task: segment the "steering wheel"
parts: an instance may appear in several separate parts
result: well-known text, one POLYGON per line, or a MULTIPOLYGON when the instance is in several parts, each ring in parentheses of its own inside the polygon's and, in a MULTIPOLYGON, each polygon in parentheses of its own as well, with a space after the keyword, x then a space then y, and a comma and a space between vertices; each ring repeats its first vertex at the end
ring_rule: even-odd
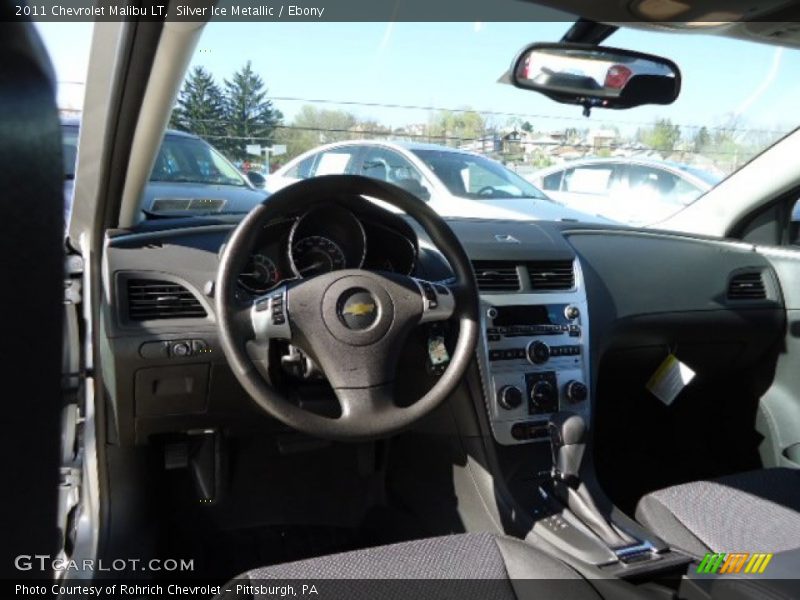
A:
POLYGON ((481 188, 476 193, 481 196, 493 196, 497 190, 494 186, 488 185, 481 188))
POLYGON ((236 379, 265 412, 295 429, 319 437, 343 440, 374 438, 396 432, 430 412, 454 390, 465 374, 474 352, 479 328, 478 293, 470 261, 455 234, 439 215, 413 195, 393 185, 361 176, 331 175, 301 181, 276 192, 242 219, 222 251, 216 283, 216 309, 221 346, 236 379), (401 275, 358 269, 339 270, 288 282, 244 305, 235 296, 237 280, 263 226, 277 218, 333 201, 340 196, 368 196, 392 204, 417 221, 451 266, 455 279, 446 285, 401 275), (251 357, 254 344, 264 349, 271 339, 284 339, 306 352, 325 374, 340 404, 341 414, 336 419, 308 411, 291 402, 265 380, 251 357), (458 337, 447 369, 429 391, 410 406, 399 407, 394 401, 393 384, 403 343, 414 327, 421 323, 453 319, 458 319, 458 337))

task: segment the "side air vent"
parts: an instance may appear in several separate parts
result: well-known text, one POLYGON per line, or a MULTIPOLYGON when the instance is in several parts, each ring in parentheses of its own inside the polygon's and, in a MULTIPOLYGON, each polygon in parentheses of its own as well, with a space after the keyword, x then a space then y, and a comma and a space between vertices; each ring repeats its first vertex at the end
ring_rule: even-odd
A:
POLYGON ((205 317, 207 313, 195 296, 188 290, 180 284, 159 280, 129 279, 127 282, 128 316, 131 321, 142 321, 164 319, 199 318, 205 317))
POLYGON ((728 285, 727 296, 728 300, 762 300, 767 298, 766 290, 763 278, 760 272, 736 273, 730 280, 728 285))
POLYGON ((574 268, 572 260, 564 260, 560 261, 546 261, 528 262, 527 266, 529 274, 530 285, 533 290, 549 291, 562 290, 568 290, 573 288, 575 284, 574 268))
POLYGON ((503 261, 473 261, 472 263, 476 278, 479 290, 484 292, 507 291, 517 291, 521 288, 516 263, 503 261))

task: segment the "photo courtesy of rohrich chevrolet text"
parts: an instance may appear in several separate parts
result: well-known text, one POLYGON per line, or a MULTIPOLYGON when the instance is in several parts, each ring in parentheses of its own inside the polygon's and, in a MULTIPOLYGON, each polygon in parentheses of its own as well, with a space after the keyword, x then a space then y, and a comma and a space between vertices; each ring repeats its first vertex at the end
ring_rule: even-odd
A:
POLYGON ((800 0, 27 0, 0 0, 0 384, 2 598, 251 600, 800 600, 800 0))

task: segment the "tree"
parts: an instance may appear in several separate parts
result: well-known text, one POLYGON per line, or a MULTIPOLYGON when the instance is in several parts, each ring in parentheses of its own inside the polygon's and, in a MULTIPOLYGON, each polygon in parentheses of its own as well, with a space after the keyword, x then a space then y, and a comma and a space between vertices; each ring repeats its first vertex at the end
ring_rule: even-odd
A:
POLYGON ((667 158, 673 151, 681 136, 680 126, 672 123, 671 119, 657 119, 651 128, 641 129, 637 132, 637 136, 640 142, 659 152, 663 158, 667 158))
POLYGON ((693 148, 695 153, 701 153, 706 150, 709 145, 711 141, 711 137, 708 130, 706 126, 702 126, 696 133, 693 139, 693 148))
POLYGON ((251 63, 249 60, 231 79, 224 81, 225 93, 225 114, 228 139, 225 145, 230 157, 234 159, 244 159, 247 155, 244 147, 249 143, 259 143, 266 146, 271 143, 276 126, 280 124, 283 117, 282 113, 273 107, 272 102, 266 98, 267 91, 262 78, 252 70, 251 63))
POLYGON ((353 129, 359 124, 357 118, 351 113, 340 110, 317 109, 310 105, 303 105, 289 126, 280 130, 277 136, 279 142, 287 146, 287 157, 296 156, 323 143, 346 140, 354 137, 353 129))
POLYGON ((485 135, 487 127, 485 120, 479 113, 468 109, 456 111, 442 110, 433 116, 429 125, 429 132, 434 141, 439 141, 444 144, 456 146, 460 143, 477 139, 485 135))
POLYGON ((179 95, 176 107, 173 110, 170 121, 170 126, 176 129, 193 133, 202 137, 207 138, 213 143, 222 138, 226 134, 224 100, 223 95, 219 87, 215 82, 212 75, 200 66, 196 66, 187 78, 179 95))
POLYGON ((527 120, 522 123, 521 128, 524 132, 529 133, 533 132, 533 125, 527 120))

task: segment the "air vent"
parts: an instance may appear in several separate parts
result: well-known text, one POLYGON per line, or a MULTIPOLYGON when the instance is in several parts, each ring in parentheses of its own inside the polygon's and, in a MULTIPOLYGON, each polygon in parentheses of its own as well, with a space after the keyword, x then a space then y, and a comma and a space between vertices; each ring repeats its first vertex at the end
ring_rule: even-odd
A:
POLYGON ((150 210, 155 213, 184 212, 198 212, 202 213, 213 212, 220 212, 225 205, 226 200, 222 199, 198 198, 156 198, 153 202, 150 210))
POLYGON ((763 279, 762 274, 758 272, 751 272, 749 273, 740 273, 735 275, 731 278, 728 286, 727 297, 730 300, 761 300, 766 299, 766 291, 763 279))
POLYGON ((500 261, 473 261, 472 263, 476 278, 479 290, 484 292, 507 291, 517 291, 521 288, 516 264, 512 262, 500 261))
POLYGON ((207 313, 195 296, 182 285, 171 282, 157 280, 129 279, 127 283, 128 303, 128 316, 131 321, 142 321, 162 319, 204 318, 207 313))
POLYGON ((531 288, 534 290, 544 291, 567 290, 572 289, 575 283, 573 263, 570 259, 561 261, 540 261, 527 263, 531 288))

